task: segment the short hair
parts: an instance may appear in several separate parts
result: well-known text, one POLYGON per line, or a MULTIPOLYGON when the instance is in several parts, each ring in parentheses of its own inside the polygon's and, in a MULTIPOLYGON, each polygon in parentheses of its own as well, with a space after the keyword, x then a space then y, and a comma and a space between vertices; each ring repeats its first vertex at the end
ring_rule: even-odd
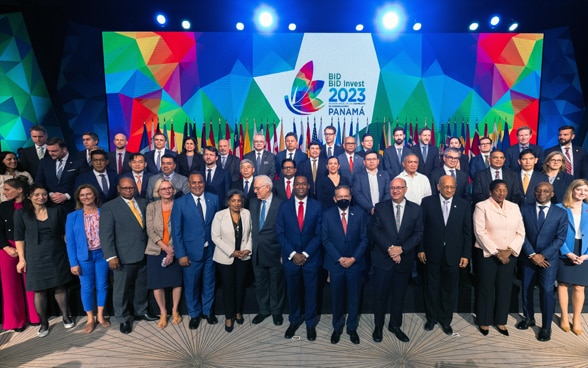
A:
POLYGON ((273 182, 271 178, 269 176, 265 175, 259 175, 255 177, 254 182, 259 180, 260 184, 265 185, 263 186, 268 185, 270 188, 270 190, 273 189, 273 182))
POLYGON ((234 196, 237 195, 238 195, 243 203, 245 202, 245 197, 244 192, 238 189, 230 189, 226 194, 225 201, 225 203, 228 207, 230 199, 234 196))
POLYGON ((367 151, 366 151, 364 155, 364 159, 365 161, 365 157, 366 157, 371 154, 375 154, 378 159, 379 157, 378 153, 374 150, 369 150, 367 151))
POLYGON ((94 132, 88 131, 90 132, 86 132, 82 133, 82 137, 86 135, 90 136, 94 141, 99 142, 99 138, 97 134, 94 132))
POLYGON ((335 126, 331 125, 327 126, 326 126, 323 131, 324 132, 326 132, 327 129, 331 129, 333 132, 334 133, 336 134, 337 130, 337 128, 335 126))
POLYGON ((145 161, 145 157, 143 153, 139 152, 135 153, 132 153, 129 157, 129 161, 133 161, 134 160, 138 157, 142 157, 145 161))
POLYGON ((489 155, 491 159, 492 157, 495 153, 502 153, 504 156, 504 152, 502 150, 498 149, 494 149, 490 154, 491 155, 489 155))
POLYGON ((404 129, 402 127, 398 126, 394 128, 393 131, 393 136, 397 131, 401 131, 404 135, 404 129))
POLYGON ((159 178, 155 181, 152 196, 153 194, 153 198, 159 199, 160 198, 159 191, 160 187, 163 182, 169 182, 172 188, 172 199, 174 195, 175 197, 176 192, 176 188, 172 181, 168 179, 164 178, 159 178))
MULTIPOLYGON (((548 171, 548 167, 547 163, 555 156, 557 155, 561 156, 562 162, 564 162, 565 158, 562 152, 560 151, 555 151, 551 152, 546 156, 542 166, 543 168, 543 172, 547 172, 548 171)), ((566 171, 566 167, 562 164, 560 167, 559 171, 561 172, 565 172, 566 171)))
POLYGON ((298 139, 297 135, 294 132, 290 132, 286 134, 285 139, 291 136, 295 138, 296 139, 298 139))
POLYGON ((369 133, 365 133, 362 137, 362 143, 367 137, 371 137, 373 140, 373 135, 369 133))
POLYGON ((293 159, 287 158, 282 162, 281 167, 283 169, 284 164, 288 162, 292 163, 295 169, 296 167, 296 163, 293 159))
POLYGON ((532 154, 536 159, 537 157, 536 153, 532 150, 528 148, 527 148, 523 150, 519 153, 518 159, 519 157, 519 160, 522 159, 523 156, 528 154, 532 154))
POLYGON ((101 202, 98 190, 93 185, 89 184, 81 184, 76 190, 74 194, 74 198, 76 203, 75 208, 75 209, 79 209, 83 208, 83 205, 79 199, 81 191, 84 189, 89 189, 94 195, 94 204, 98 207, 100 207, 101 203, 101 202))
POLYGON ((561 132, 563 130, 571 130, 573 135, 574 133, 575 135, 575 129, 574 127, 569 125, 567 125, 559 127, 558 131, 561 132))
POLYGON ((416 158, 418 162, 419 160, 418 156, 414 153, 410 153, 408 154, 404 157, 402 161, 403 163, 407 161, 409 156, 410 158, 411 156, 416 158))
MULTIPOLYGON (((563 206, 567 208, 571 208, 573 205, 573 201, 572 197, 573 191, 577 188, 581 186, 588 185, 588 180, 584 179, 574 179, 568 187, 564 195, 562 202, 563 206)), ((588 198, 584 199, 584 203, 588 203, 588 198)))
POLYGON ((64 140, 62 138, 56 137, 51 137, 46 141, 46 145, 49 146, 53 145, 57 145, 61 148, 66 148, 66 144, 64 140))
POLYGON ((344 189, 348 190, 350 195, 352 195, 352 190, 350 186, 343 184, 341 184, 336 187, 335 187, 333 192, 335 196, 337 192, 337 191, 343 189, 344 189))
POLYGON ((154 139, 155 137, 159 136, 163 137, 166 142, 167 142, 167 137, 162 133, 157 133, 154 135, 153 136, 154 139))
POLYGON ((428 127, 426 126, 422 128, 419 134, 419 135, 426 131, 432 132, 430 131, 432 130, 428 127))
POLYGON ((320 143, 317 141, 313 141, 308 145, 308 149, 309 148, 313 146, 318 146, 320 149, 320 143))
POLYGON ((101 149, 95 149, 90 152, 90 157, 92 158, 95 156, 101 155, 106 159, 108 159, 108 153, 101 149))
POLYGON ((176 164, 176 157, 173 155, 169 154, 165 154, 161 156, 161 159, 165 159, 164 158, 168 159, 172 159, 174 164, 175 162, 176 164))
POLYGON ((252 140, 256 139, 254 138, 258 136, 259 136, 263 138, 265 144, 265 137, 263 133, 258 133, 260 132, 256 133, 253 136, 252 140))
POLYGON ((240 163, 240 167, 245 164, 250 164, 251 166, 255 167, 254 162, 249 159, 243 159, 240 163))
POLYGON ((484 136, 479 139, 479 144, 481 144, 482 140, 489 140, 491 145, 493 142, 491 138, 487 136, 484 136))
POLYGON ((332 156, 328 158, 327 161, 327 163, 328 165, 329 161, 333 159, 337 161, 338 165, 340 162, 337 156, 332 156))
POLYGON ((494 179, 489 185, 489 190, 490 192, 494 190, 498 185, 503 184, 508 187, 507 182, 501 179, 494 179))
POLYGON ((211 146, 209 145, 204 148, 205 151, 208 151, 214 153, 217 157, 218 155, 218 151, 216 147, 215 146, 211 146))
POLYGON ((19 175, 19 176, 5 180, 3 185, 7 185, 14 188, 15 189, 22 189, 23 193, 23 195, 26 195, 29 187, 28 178, 22 175, 19 175))
POLYGON ((519 132, 526 130, 528 130, 531 135, 532 133, 532 128, 528 126, 522 126, 517 129, 517 134, 518 136, 519 132))
POLYGON ((455 153, 459 155, 461 158, 461 151, 456 148, 450 147, 448 148, 446 148, 443 154, 444 158, 445 157, 450 153, 455 153))
POLYGON ((29 132, 35 131, 44 133, 44 135, 48 135, 47 134, 46 128, 41 125, 35 125, 31 127, 30 126, 29 132))

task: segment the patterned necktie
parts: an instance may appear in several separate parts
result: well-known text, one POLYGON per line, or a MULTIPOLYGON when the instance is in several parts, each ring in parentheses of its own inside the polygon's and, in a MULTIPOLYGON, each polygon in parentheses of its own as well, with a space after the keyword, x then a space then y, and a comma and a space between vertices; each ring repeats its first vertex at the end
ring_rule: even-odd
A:
POLYGON ((297 214, 299 227, 300 231, 302 231, 304 222, 304 206, 303 201, 299 201, 298 212, 297 214))
POLYGON ((102 190, 104 194, 108 194, 108 181, 106 180, 106 176, 107 175, 103 174, 98 175, 101 177, 101 182, 102 190))
POLYGON ((44 156, 44 149, 41 145, 41 147, 38 147, 37 152, 39 160, 41 160, 44 156))
POLYGON ((572 175, 573 167, 572 168, 571 157, 569 151, 569 147, 565 147, 565 160, 566 170, 568 174, 572 175))
POLYGON ((543 224, 545 220, 545 213, 544 211, 547 206, 539 206, 540 210, 538 216, 537 224, 539 229, 540 229, 543 224))
POLYGON ((128 203, 131 210, 141 227, 143 228, 143 223, 141 215, 139 211, 135 205, 133 200, 129 200, 128 203))
POLYGON ((396 205, 396 213, 395 217, 396 227, 399 232, 401 225, 401 207, 400 205, 396 205))
POLYGON ((345 235, 347 231, 347 225, 346 216, 345 218, 346 212, 344 211, 342 212, 341 213, 341 220, 344 233, 345 235))
POLYGON ((263 200, 262 202, 262 206, 260 212, 260 225, 259 230, 261 231, 263 227, 265 222, 266 212, 266 200, 263 200))
POLYGON ((328 147, 328 156, 329 158, 332 157, 333 153, 332 152, 332 147, 328 147))
POLYGON ((60 181, 63 171, 63 163, 62 159, 58 159, 57 162, 57 170, 56 174, 58 181, 60 181))
POLYGON ((455 178, 456 178, 456 174, 454 169, 451 169, 450 172, 452 177, 455 178))
POLYGON ((501 179, 500 178, 500 172, 499 170, 495 170, 495 180, 501 179))

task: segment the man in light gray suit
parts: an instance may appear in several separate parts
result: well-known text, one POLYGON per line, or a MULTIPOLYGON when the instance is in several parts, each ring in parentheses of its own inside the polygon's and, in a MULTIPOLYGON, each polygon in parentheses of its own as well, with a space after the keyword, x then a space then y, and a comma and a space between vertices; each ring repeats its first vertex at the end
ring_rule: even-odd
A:
POLYGON ((145 198, 150 202, 154 201, 155 199, 153 195, 154 187, 156 181, 161 178, 165 178, 171 181, 176 189, 176 193, 175 198, 178 198, 190 191, 187 178, 179 173, 175 172, 176 164, 176 157, 165 154, 161 158, 161 172, 150 177, 147 188, 146 196, 145 198))
POLYGON ((119 181, 117 188, 119 196, 103 205, 101 209, 99 235, 104 256, 114 274, 113 295, 113 302, 115 317, 119 321, 121 333, 127 334, 132 331, 132 321, 129 309, 129 298, 133 296, 133 303, 136 319, 143 319, 149 321, 157 320, 157 317, 150 315, 148 311, 146 262, 144 254, 147 242, 147 237, 145 227, 145 219, 146 201, 141 198, 134 198, 135 187, 132 178, 123 177, 119 181))

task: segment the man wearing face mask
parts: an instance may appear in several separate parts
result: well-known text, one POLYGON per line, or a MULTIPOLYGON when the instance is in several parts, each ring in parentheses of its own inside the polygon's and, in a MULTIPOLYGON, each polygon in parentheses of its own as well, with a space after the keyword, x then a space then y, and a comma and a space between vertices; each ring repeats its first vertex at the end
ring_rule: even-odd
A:
POLYGON ((367 216, 363 210, 349 206, 352 198, 349 186, 341 185, 335 188, 334 200, 338 206, 329 208, 323 215, 321 232, 323 245, 325 250, 324 267, 330 274, 330 284, 333 312, 333 325, 334 331, 331 336, 331 343, 335 344, 339 342, 345 323, 344 312, 345 308, 344 299, 345 292, 347 292, 347 332, 352 343, 359 344, 360 340, 357 332, 361 290, 362 284, 361 280, 362 272, 366 264, 365 254, 368 242, 367 233, 367 216))

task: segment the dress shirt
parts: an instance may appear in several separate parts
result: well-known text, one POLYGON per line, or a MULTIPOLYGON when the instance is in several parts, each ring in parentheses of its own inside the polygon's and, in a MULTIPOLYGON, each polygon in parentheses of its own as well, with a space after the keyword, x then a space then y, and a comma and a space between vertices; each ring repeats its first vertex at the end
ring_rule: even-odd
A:
POLYGON ((496 171, 499 171, 499 179, 503 180, 504 177, 503 176, 502 167, 497 169, 497 168, 490 166, 492 181, 496 180, 496 171))
MULTIPOLYGON (((298 207, 300 202, 303 202, 303 209, 304 217, 305 219, 305 215, 307 206, 307 201, 308 197, 306 197, 302 199, 299 199, 293 195, 295 194, 293 193, 292 192, 294 200, 295 205, 294 207, 296 215, 298 212, 298 207)), ((287 260, 291 260, 293 256, 297 253, 296 251, 292 251, 289 256, 287 260)), ((302 254, 308 259, 309 258, 309 254, 303 250, 302 254)), ((268 211, 269 207, 269 205, 266 201, 266 211, 268 211)))
POLYGON ((370 194, 372 203, 372 207, 374 207, 379 201, 380 195, 379 190, 378 179, 377 175, 378 171, 377 168, 373 173, 369 171, 367 171, 367 175, 369 183, 370 194))
POLYGON ((404 169, 396 178, 401 178, 405 180, 407 184, 407 191, 405 197, 410 201, 420 205, 423 198, 432 195, 429 179, 424 175, 416 172, 414 176, 410 176, 404 169))

